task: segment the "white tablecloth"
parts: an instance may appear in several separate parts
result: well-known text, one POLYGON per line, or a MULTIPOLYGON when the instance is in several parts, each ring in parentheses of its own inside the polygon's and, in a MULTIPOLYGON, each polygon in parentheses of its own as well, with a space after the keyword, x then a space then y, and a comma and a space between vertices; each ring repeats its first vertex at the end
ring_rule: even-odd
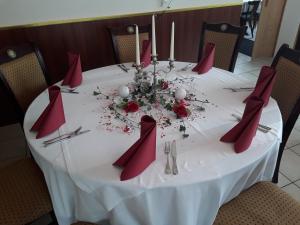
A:
MULTIPOLYGON (((60 225, 67 225, 77 220, 97 222, 108 218, 113 225, 207 225, 212 224, 220 206, 235 197, 244 189, 261 180, 271 180, 281 139, 282 122, 280 112, 275 100, 271 99, 268 106, 264 108, 260 123, 273 127, 272 131, 266 134, 258 131, 249 149, 242 153, 236 154, 233 149, 233 145, 218 141, 221 137, 237 123, 230 114, 234 113, 242 115, 245 105, 243 101, 249 92, 232 92, 222 88, 227 87, 246 87, 256 85, 229 72, 214 68, 205 75, 198 75, 190 71, 184 72, 175 72, 188 63, 177 62, 175 70, 167 75, 167 79, 172 80, 176 77, 195 77, 194 81, 186 89, 194 91, 199 99, 208 99, 211 103, 205 105, 206 111, 201 113, 201 118, 193 121, 189 119, 185 122, 190 136, 184 140, 178 129, 172 128, 164 130, 157 128, 157 159, 139 177, 123 182, 119 181, 120 169, 113 167, 112 163, 128 149, 139 138, 139 130, 135 130, 131 135, 115 129, 109 130, 102 123, 104 111, 103 101, 92 95, 98 85, 103 93, 108 93, 122 84, 126 84, 133 80, 134 72, 133 68, 127 74, 114 65, 85 72, 82 85, 77 88, 80 94, 70 94, 62 93, 66 122, 58 131, 42 139, 35 139, 35 134, 29 131, 31 127, 48 103, 48 94, 45 90, 30 106, 25 116, 24 127, 27 140, 34 157, 44 173, 51 196, 55 212, 60 225), (166 140, 177 139, 179 176, 163 174, 166 159, 162 149, 166 140), (41 142, 63 133, 73 130, 80 126, 91 131, 91 132, 60 143, 54 144, 45 148, 41 142)), ((159 67, 166 69, 166 62, 160 62, 159 67)), ((139 112, 135 115, 139 121, 139 112)))

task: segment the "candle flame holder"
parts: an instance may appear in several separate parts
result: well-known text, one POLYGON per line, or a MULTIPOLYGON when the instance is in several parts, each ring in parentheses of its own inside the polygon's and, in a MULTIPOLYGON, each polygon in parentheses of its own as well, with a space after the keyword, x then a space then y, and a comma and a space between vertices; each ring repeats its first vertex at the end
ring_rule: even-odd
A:
POLYGON ((168 67, 170 71, 175 68, 174 61, 175 63, 175 59, 170 59, 169 57, 168 62, 169 60, 169 66, 168 67))
POLYGON ((153 84, 152 86, 153 98, 156 99, 157 85, 158 81, 157 83, 157 69, 156 67, 159 63, 157 59, 157 56, 159 55, 152 55, 152 60, 153 70, 152 74, 153 76, 153 84))
POLYGON ((137 68, 136 69, 136 73, 142 73, 143 71, 143 66, 140 64, 141 65, 133 64, 133 67, 137 68))

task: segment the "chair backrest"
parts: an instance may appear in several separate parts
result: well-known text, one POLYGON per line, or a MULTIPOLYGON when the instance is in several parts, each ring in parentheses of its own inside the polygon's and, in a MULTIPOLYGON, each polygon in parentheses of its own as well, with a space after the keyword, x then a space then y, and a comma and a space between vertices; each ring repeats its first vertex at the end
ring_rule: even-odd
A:
POLYGON ((21 120, 29 105, 39 93, 46 89, 49 83, 49 79, 46 72, 46 68, 41 55, 37 47, 31 44, 20 45, 22 46, 11 47, 7 47, 0 50, 0 78, 6 89, 8 95, 14 103, 21 120))
MULTIPOLYGON (((113 46, 115 59, 116 63, 134 62, 136 58, 135 45, 136 47, 135 31, 135 27, 134 25, 131 25, 123 27, 108 28, 110 32, 113 46)), ((151 25, 147 25, 145 26, 139 26, 139 28, 140 48, 141 48, 143 41, 151 39, 151 25)))
POLYGON ((277 70, 276 78, 271 95, 277 102, 281 112, 284 126, 283 135, 283 141, 284 145, 290 134, 299 115, 300 111, 300 52, 289 48, 289 46, 285 44, 279 50, 273 61, 272 66, 277 70))
POLYGON ((215 57, 215 61, 214 66, 219 68, 233 72, 235 67, 237 57, 239 48, 246 29, 246 27, 237 27, 226 23, 214 24, 209 24, 204 22, 202 28, 198 60, 200 60, 203 54, 204 49, 205 45, 209 42, 214 43, 216 46, 215 57))
POLYGON ((253 14, 257 13, 257 11, 259 7, 261 1, 250 1, 246 3, 247 7, 247 14, 253 14))

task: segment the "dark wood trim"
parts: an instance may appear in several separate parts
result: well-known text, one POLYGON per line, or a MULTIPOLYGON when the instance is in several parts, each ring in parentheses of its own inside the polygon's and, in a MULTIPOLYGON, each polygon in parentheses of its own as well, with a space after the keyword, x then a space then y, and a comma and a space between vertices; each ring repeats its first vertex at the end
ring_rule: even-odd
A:
MULTIPOLYGON (((287 121, 285 125, 284 123, 283 129, 282 140, 279 150, 275 169, 272 181, 275 183, 278 183, 279 170, 282 156, 288 139, 292 131, 300 113, 300 97, 299 97, 289 116, 287 121)), ((283 57, 295 63, 300 66, 300 51, 297 51, 289 48, 288 44, 283 44, 279 50, 272 63, 272 68, 276 68, 280 58, 283 57)))
POLYGON ((296 50, 290 48, 288 44, 283 44, 278 51, 278 52, 274 58, 274 59, 271 66, 275 68, 280 58, 283 57, 299 65, 300 63, 300 51, 296 50))
POLYGON ((229 69, 230 72, 234 72, 234 70, 241 42, 243 38, 247 28, 245 26, 241 27, 230 25, 232 24, 226 23, 210 24, 206 22, 204 22, 202 26, 199 49, 198 56, 198 60, 199 62, 202 57, 204 47, 205 32, 206 30, 223 33, 236 34, 238 35, 237 41, 235 45, 229 69), (226 26, 226 29, 223 29, 224 26, 226 26))
MULTIPOLYGON (((117 42, 116 37, 122 35, 135 35, 135 25, 137 24, 130 24, 125 26, 119 27, 109 27, 107 28, 111 36, 111 41, 113 48, 114 55, 115 61, 118 64, 120 64, 120 60, 117 42), (132 30, 128 30, 132 28, 133 29, 131 33, 130 31, 132 30)), ((149 25, 139 26, 139 33, 149 33, 149 37, 151 40, 151 24, 147 24, 149 25)))

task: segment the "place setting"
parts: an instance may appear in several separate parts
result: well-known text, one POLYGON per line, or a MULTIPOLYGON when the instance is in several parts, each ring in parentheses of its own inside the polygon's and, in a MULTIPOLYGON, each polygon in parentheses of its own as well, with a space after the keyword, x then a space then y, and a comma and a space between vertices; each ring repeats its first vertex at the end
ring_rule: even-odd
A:
MULTIPOLYGON (((179 45, 181 22, 177 19, 165 21, 162 25, 160 15, 150 15, 148 19, 151 24, 135 23, 119 28, 108 28, 112 41, 111 55, 104 51, 107 57, 116 56, 116 60, 108 59, 99 67, 97 59, 90 61, 88 50, 77 49, 72 45, 72 51, 66 51, 65 73, 61 81, 49 87, 33 100, 26 113, 24 121, 24 131, 31 150, 38 163, 43 164, 45 177, 55 197, 54 206, 60 208, 67 217, 71 214, 65 225, 71 224, 78 217, 61 206, 79 211, 85 220, 86 216, 78 207, 85 204, 97 212, 95 219, 98 223, 101 218, 108 218, 108 214, 117 223, 122 223, 122 215, 128 215, 126 225, 138 218, 152 219, 148 214, 169 207, 170 202, 179 210, 175 212, 187 221, 192 206, 206 213, 206 217, 199 224, 206 225, 212 222, 221 204, 228 202, 242 190, 265 177, 269 179, 275 165, 283 122, 279 104, 272 98, 280 71, 273 66, 262 66, 255 85, 244 82, 233 73, 236 58, 227 56, 222 48, 227 47, 214 39, 204 33, 208 29, 211 35, 218 33, 226 35, 238 28, 226 23, 218 24, 202 24, 203 33, 197 58, 189 60, 189 47, 179 45), (166 24, 169 32, 156 31, 166 24), (65 199, 56 193, 69 193, 65 199), (186 50, 187 60, 181 54, 182 49, 186 50), (130 60, 122 60, 127 53, 130 60), (185 207, 179 207, 183 201, 185 207), (224 55, 220 59, 221 50, 224 55), (191 206, 188 202, 196 202, 191 206)), ((163 214, 164 224, 174 224, 174 220, 163 214)))

